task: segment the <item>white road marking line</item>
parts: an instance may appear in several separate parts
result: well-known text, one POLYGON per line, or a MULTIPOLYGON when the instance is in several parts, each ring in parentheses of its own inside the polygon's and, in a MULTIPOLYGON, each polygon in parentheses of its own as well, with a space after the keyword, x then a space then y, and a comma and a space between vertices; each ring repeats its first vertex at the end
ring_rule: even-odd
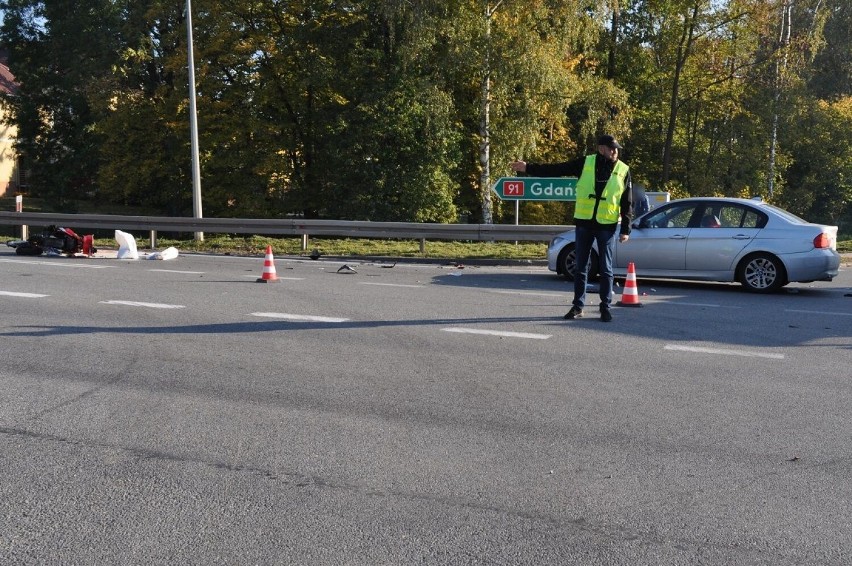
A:
POLYGON ((761 352, 714 348, 673 345, 669 344, 664 347, 665 350, 682 351, 687 352, 726 355, 748 357, 754 357, 774 359, 785 359, 785 355, 781 354, 761 352))
POLYGON ((499 336, 504 337, 545 340, 551 338, 552 335, 537 334, 531 333, 523 333, 504 331, 497 331, 477 329, 451 327, 441 329, 442 331, 456 333, 462 333, 499 336))
POLYGON ((182 305, 175 305, 156 303, 139 302, 131 301, 111 300, 109 301, 100 301, 99 304, 117 305, 141 307, 165 309, 177 309, 186 308, 182 305))
POLYGON ((348 322, 350 319, 343 318, 339 318, 318 316, 302 315, 283 313, 261 312, 250 313, 253 316, 282 319, 294 321, 313 322, 320 322, 337 323, 348 322))
POLYGON ((25 264, 32 265, 41 265, 55 267, 82 268, 101 269, 116 267, 111 265, 96 265, 80 263, 65 263, 49 261, 20 260, 4 259, 0 259, 0 262, 25 264))
POLYGON ((721 308, 740 309, 743 307, 737 306, 726 305, 716 304, 693 303, 674 301, 667 301, 664 303, 677 306, 691 306, 700 307, 717 308, 721 308))
POLYGON ((501 294, 516 295, 529 296, 552 297, 567 297, 567 293, 557 293, 535 292, 516 291, 496 290, 491 291, 491 293, 501 294))
POLYGON ((7 296, 26 298, 42 298, 47 297, 50 295, 32 293, 16 292, 0 291, 0 295, 7 296))
MULTIPOLYGON (((299 281, 304 280, 304 278, 294 277, 287 277, 277 276, 277 273, 275 277, 279 280, 286 280, 299 281)), ((258 279, 262 277, 262 275, 244 275, 244 277, 248 277, 256 279, 258 279)))
POLYGON ((203 274, 206 272, 188 271, 173 270, 163 269, 149 269, 150 272, 177 273, 175 274, 203 274))
POLYGON ((852 316, 852 313, 844 312, 839 312, 817 311, 805 310, 789 309, 785 309, 784 313, 786 312, 821 315, 834 316, 852 316))
POLYGON ((391 287, 412 288, 423 288, 423 285, 405 284, 380 283, 367 282, 359 282, 358 284, 362 285, 383 286, 391 287))

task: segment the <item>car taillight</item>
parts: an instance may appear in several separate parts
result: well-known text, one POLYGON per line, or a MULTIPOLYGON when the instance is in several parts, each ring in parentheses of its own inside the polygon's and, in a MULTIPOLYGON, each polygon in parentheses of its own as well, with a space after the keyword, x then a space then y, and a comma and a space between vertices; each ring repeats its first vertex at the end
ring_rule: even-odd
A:
POLYGON ((814 247, 818 249, 825 249, 831 247, 831 237, 827 233, 823 232, 814 238, 813 243, 814 247))

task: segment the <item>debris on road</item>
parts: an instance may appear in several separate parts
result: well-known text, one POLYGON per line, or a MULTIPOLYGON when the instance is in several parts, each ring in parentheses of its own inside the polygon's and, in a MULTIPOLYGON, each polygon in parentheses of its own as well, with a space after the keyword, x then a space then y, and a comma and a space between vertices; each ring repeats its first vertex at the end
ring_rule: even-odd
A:
POLYGON ((175 259, 179 256, 179 251, 174 247, 169 247, 164 250, 156 252, 149 253, 146 257, 146 259, 151 260, 170 260, 175 259))
POLYGON ((139 256, 135 239, 133 235, 119 230, 115 230, 115 238, 119 246, 119 249, 116 255, 117 259, 126 259, 135 260, 139 259, 139 256))

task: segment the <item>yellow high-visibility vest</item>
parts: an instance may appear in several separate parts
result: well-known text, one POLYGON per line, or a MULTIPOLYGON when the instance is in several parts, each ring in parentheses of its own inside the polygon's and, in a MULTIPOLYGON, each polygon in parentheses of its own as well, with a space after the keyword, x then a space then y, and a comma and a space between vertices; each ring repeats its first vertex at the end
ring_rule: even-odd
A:
POLYGON ((596 215, 595 208, 598 198, 595 191, 595 169, 597 154, 587 156, 584 165, 583 170, 576 185, 575 192, 576 196, 575 219, 589 220, 593 219, 602 224, 610 224, 617 223, 620 215, 620 200, 625 187, 629 167, 621 161, 617 161, 601 196, 596 215))

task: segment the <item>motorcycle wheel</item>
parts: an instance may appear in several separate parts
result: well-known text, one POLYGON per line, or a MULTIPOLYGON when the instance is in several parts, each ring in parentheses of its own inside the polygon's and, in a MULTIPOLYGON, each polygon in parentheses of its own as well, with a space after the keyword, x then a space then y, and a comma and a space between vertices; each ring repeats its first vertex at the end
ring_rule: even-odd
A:
POLYGON ((15 247, 15 251, 16 255, 27 256, 38 256, 42 254, 43 250, 41 247, 35 246, 27 242, 26 243, 19 245, 15 247))

